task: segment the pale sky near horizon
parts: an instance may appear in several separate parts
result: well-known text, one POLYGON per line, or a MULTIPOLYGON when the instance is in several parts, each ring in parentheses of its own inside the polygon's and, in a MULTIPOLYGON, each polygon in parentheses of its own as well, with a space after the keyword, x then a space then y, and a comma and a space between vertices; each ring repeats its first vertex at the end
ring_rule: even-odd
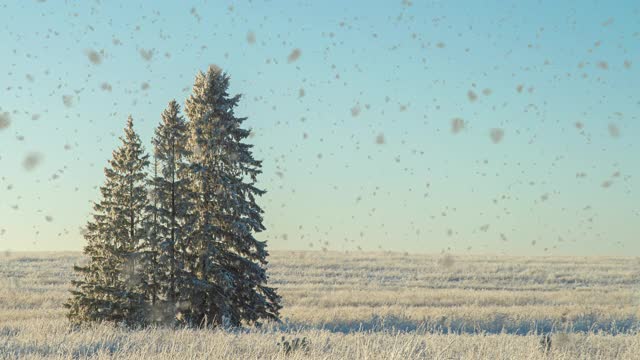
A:
POLYGON ((236 113, 249 118, 245 124, 254 130, 254 155, 264 163, 258 186, 268 191, 259 201, 265 212, 266 231, 258 235, 273 249, 389 250, 423 252, 583 255, 640 255, 640 3, 636 1, 480 1, 198 1, 192 2, 58 1, 0 1, 0 250, 80 250, 85 243, 78 229, 86 223, 103 179, 103 170, 130 113, 147 149, 163 108, 174 98, 182 105, 189 94, 196 73, 214 63, 231 75, 231 92, 244 94, 236 113))

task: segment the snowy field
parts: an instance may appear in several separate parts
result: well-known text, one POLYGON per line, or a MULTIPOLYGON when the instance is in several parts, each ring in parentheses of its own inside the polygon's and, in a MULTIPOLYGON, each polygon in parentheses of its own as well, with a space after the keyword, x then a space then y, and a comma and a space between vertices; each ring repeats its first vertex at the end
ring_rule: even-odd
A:
POLYGON ((95 358, 176 359, 462 359, 637 359, 640 352, 640 258, 533 257, 412 255, 390 253, 272 252, 269 271, 272 283, 283 297, 283 324, 256 329, 231 331, 150 329, 134 331, 108 326, 73 329, 69 327, 61 304, 67 299, 73 264, 83 262, 80 253, 0 253, 0 359, 58 358, 62 359, 95 358), (540 333, 552 333, 549 353, 543 351, 540 333))

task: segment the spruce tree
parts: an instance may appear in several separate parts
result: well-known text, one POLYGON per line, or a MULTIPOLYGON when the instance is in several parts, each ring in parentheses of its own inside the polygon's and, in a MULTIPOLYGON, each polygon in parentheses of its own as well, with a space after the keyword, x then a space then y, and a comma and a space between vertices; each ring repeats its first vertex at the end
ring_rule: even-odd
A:
POLYGON ((150 213, 148 265, 147 276, 153 284, 154 293, 150 299, 156 319, 169 324, 188 318, 183 312, 188 308, 194 275, 191 270, 188 245, 193 221, 191 210, 193 198, 189 178, 188 152, 186 148, 187 138, 187 129, 185 121, 180 115, 179 105, 173 99, 162 114, 162 121, 155 131, 155 135, 152 141, 154 147, 155 171, 150 183, 151 200, 150 213))
POLYGON ((235 117, 234 110, 240 99, 240 95, 228 96, 229 76, 212 65, 205 74, 201 72, 196 76, 192 94, 186 102, 185 110, 189 120, 189 143, 192 180, 191 184, 194 194, 194 211, 196 218, 192 235, 191 251, 196 257, 193 266, 197 279, 191 305, 191 320, 199 324, 214 325, 239 325, 243 323, 258 323, 264 319, 279 320, 280 298, 274 288, 268 287, 265 269, 267 253, 265 242, 257 240, 253 234, 265 230, 262 220, 262 210, 255 202, 257 196, 263 195, 265 191, 255 187, 256 178, 261 172, 261 162, 252 158, 251 145, 243 142, 249 135, 249 131, 241 127, 246 118, 235 117))
POLYGON ((140 245, 145 234, 142 222, 143 215, 147 205, 147 196, 145 188, 145 170, 148 165, 148 156, 144 152, 140 139, 133 129, 133 119, 129 117, 121 145, 113 152, 113 156, 104 171, 106 179, 104 185, 100 188, 101 200, 93 205, 93 215, 86 227, 85 239, 88 243, 83 252, 90 258, 87 266, 74 266, 74 270, 79 273, 81 279, 71 282, 75 287, 71 297, 65 305, 69 310, 68 317, 73 323, 94 322, 106 322, 124 323, 132 326, 146 323, 148 309, 145 303, 145 291, 140 275, 140 245))
POLYGON ((160 299, 163 276, 166 271, 161 263, 161 233, 160 214, 161 210, 159 206, 160 201, 158 187, 156 179, 158 178, 158 158, 154 153, 153 168, 153 172, 151 177, 147 181, 147 191, 149 203, 147 207, 143 224, 145 229, 146 235, 140 248, 141 272, 145 298, 150 308, 150 322, 155 323, 165 323, 167 320, 167 311, 160 299))

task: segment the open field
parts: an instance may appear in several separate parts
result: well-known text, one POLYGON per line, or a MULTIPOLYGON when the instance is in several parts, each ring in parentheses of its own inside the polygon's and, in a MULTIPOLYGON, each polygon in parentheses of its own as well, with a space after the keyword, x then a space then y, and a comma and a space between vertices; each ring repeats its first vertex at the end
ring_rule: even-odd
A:
POLYGON ((272 358, 363 359, 394 358, 489 359, 637 359, 640 352, 640 258, 462 256, 408 255, 393 253, 274 252, 270 258, 271 283, 278 288, 284 302, 283 323, 258 330, 226 331, 151 329, 132 331, 104 325, 75 331, 69 328, 61 304, 67 299, 72 265, 83 260, 79 253, 19 253, 0 255, 0 358, 81 358, 89 355, 98 358, 191 358, 266 359, 272 358), (287 340, 306 337, 308 344, 286 354, 280 343, 282 335, 287 340), (541 350, 540 333, 552 333, 551 351, 545 355, 541 350))

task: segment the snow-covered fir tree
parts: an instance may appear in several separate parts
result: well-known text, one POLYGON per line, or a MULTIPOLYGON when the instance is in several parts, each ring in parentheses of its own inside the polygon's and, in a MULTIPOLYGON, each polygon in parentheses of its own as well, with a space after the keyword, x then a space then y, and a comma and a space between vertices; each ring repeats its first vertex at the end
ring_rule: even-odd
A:
POLYGON ((146 235, 142 242, 139 253, 140 254, 142 282, 145 290, 145 297, 150 309, 150 323, 166 323, 169 310, 165 308, 165 304, 160 300, 162 283, 166 270, 161 263, 161 234, 162 230, 160 221, 161 213, 158 183, 158 158, 154 155, 153 162, 153 171, 151 176, 147 181, 147 190, 149 203, 147 207, 143 224, 145 229, 146 235))
POLYGON ((153 321, 169 324, 175 324, 177 320, 186 319, 182 312, 189 307, 191 290, 195 278, 190 265, 193 261, 189 253, 189 238, 194 220, 191 210, 193 197, 189 177, 189 165, 187 161, 188 152, 186 148, 188 136, 185 120, 180 115, 179 105, 173 99, 162 114, 162 120, 156 131, 152 142, 154 147, 155 171, 150 183, 150 191, 151 195, 147 255, 147 279, 153 292, 150 298, 153 321))
POLYGON ((234 110, 240 99, 240 95, 228 96, 229 76, 212 65, 205 74, 200 72, 196 77, 191 96, 187 99, 185 109, 188 118, 192 189, 195 194, 193 209, 196 217, 189 250, 196 256, 193 266, 197 280, 193 282, 192 299, 188 315, 191 323, 211 325, 239 325, 243 323, 258 323, 262 320, 275 320, 279 319, 280 299, 274 288, 268 287, 265 269, 267 253, 265 242, 257 240, 253 234, 264 230, 261 208, 255 202, 256 197, 265 193, 255 186, 256 178, 261 172, 261 162, 252 158, 251 145, 243 142, 249 135, 249 131, 241 127, 245 118, 235 117, 234 110))
POLYGON ((129 117, 124 135, 120 139, 122 143, 115 151, 105 170, 105 184, 100 188, 101 200, 94 204, 93 216, 86 226, 85 238, 88 243, 84 250, 89 259, 87 266, 74 266, 81 278, 72 282, 75 287, 70 298, 65 305, 69 310, 68 317, 74 324, 90 321, 124 323, 132 326, 144 324, 148 317, 148 307, 145 300, 146 290, 140 272, 140 247, 145 234, 143 226, 143 218, 148 202, 145 186, 146 168, 149 164, 148 157, 144 151, 139 137, 133 129, 133 119, 129 117))

